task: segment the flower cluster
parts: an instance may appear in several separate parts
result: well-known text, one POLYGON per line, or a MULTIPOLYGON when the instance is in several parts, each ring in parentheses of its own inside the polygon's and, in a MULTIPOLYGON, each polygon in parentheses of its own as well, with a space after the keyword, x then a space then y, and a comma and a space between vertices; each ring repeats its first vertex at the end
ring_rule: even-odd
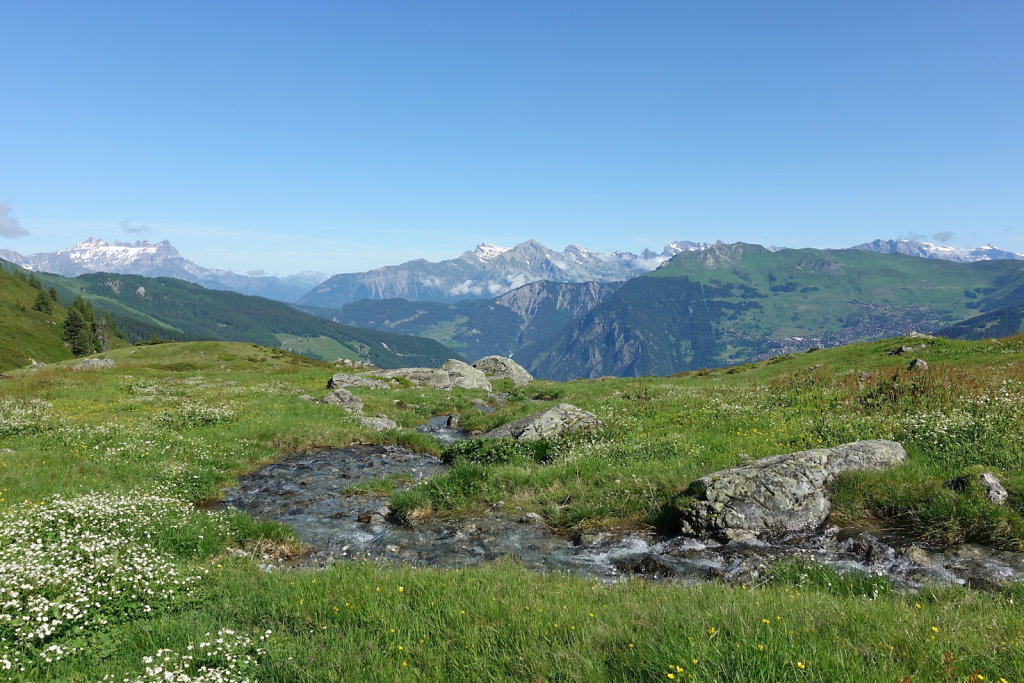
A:
MULTIPOLYGON (((145 672, 135 677, 123 677, 120 683, 253 683, 251 675, 259 665, 259 658, 266 653, 260 645, 270 637, 272 632, 268 630, 256 638, 227 629, 221 629, 215 634, 207 633, 204 641, 189 644, 184 653, 169 649, 161 649, 151 656, 144 657, 145 672)), ((117 681, 116 676, 104 676, 103 681, 117 681)))
POLYGON ((5 436, 38 431, 46 425, 49 419, 51 406, 49 402, 37 399, 26 400, 8 399, 0 399, 0 436, 5 436))
POLYGON ((234 409, 227 405, 215 406, 193 401, 185 401, 175 409, 158 413, 156 417, 157 421, 174 427, 185 428, 231 422, 237 417, 234 409))
POLYGON ((38 656, 51 663, 81 648, 72 639, 86 635, 90 630, 150 613, 188 594, 200 576, 180 573, 169 554, 154 547, 151 539, 175 528, 183 528, 194 511, 184 501, 143 494, 121 496, 93 494, 68 499, 58 495, 37 504, 29 503, 5 510, 0 516, 0 670, 23 670, 27 657, 38 656))

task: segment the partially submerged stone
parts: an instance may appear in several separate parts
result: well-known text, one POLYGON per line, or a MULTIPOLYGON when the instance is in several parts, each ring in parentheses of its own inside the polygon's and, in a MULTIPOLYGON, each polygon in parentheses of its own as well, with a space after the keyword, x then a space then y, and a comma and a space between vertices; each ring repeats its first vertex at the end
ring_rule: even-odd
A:
POLYGON ((492 355, 479 359, 472 366, 478 369, 491 379, 509 379, 517 386, 523 386, 530 382, 533 378, 527 370, 510 358, 496 355, 492 355))
POLYGON ((854 470, 883 470, 905 461, 906 453, 901 444, 891 441, 875 440, 854 442, 830 448, 817 449, 769 457, 708 475, 691 483, 687 492, 696 499, 682 514, 682 531, 686 534, 725 541, 734 540, 751 540, 764 533, 813 529, 824 522, 830 510, 827 487, 839 473, 854 470))
POLYGON ((596 429, 602 426, 601 421, 594 414, 572 405, 563 403, 540 412, 500 426, 478 437, 485 439, 512 438, 518 441, 528 441, 553 438, 561 433, 596 429))

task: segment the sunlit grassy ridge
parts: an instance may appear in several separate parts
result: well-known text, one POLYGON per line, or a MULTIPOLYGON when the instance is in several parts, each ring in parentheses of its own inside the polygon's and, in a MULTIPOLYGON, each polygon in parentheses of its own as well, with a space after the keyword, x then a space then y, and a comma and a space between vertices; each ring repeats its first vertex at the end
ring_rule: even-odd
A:
POLYGON ((162 680, 165 671, 186 671, 179 680, 612 680, 849 681, 1020 680, 1024 673, 1023 590, 990 593, 951 589, 898 596, 883 581, 843 577, 816 567, 795 565, 778 569, 774 580, 760 586, 605 585, 555 576, 540 577, 510 564, 457 572, 393 569, 354 564, 319 572, 262 573, 251 558, 228 556, 227 548, 259 554, 295 552, 286 531, 233 514, 200 512, 187 505, 213 499, 236 475, 298 448, 382 440, 440 454, 434 439, 408 430, 431 415, 460 410, 465 426, 483 429, 562 401, 595 411, 607 426, 604 432, 553 444, 542 463, 521 459, 487 465, 458 457, 449 475, 395 497, 399 505, 443 515, 501 500, 543 514, 555 527, 669 525, 691 479, 740 461, 742 453, 757 457, 863 438, 896 438, 909 445, 909 464, 890 473, 845 477, 836 488, 837 517, 882 517, 926 538, 975 538, 1014 548, 1021 543, 1024 341, 991 342, 929 341, 927 373, 906 373, 908 357, 886 355, 905 340, 878 342, 677 377, 530 384, 489 416, 471 410, 474 392, 357 389, 369 414, 386 413, 406 429, 373 435, 335 407, 298 400, 303 393, 321 396, 332 366, 266 347, 208 342, 137 347, 109 352, 119 365, 111 370, 73 371, 63 366, 9 373, 0 383, 0 455, 2 585, 17 594, 0 593, 0 673, 15 680, 162 680), (980 468, 998 473, 1012 494, 1009 507, 996 508, 974 491, 956 493, 941 486, 950 477, 980 468), (133 563, 109 561, 119 555, 145 564, 147 585, 130 590, 133 563), (77 595, 96 595, 79 617, 72 608, 77 595))

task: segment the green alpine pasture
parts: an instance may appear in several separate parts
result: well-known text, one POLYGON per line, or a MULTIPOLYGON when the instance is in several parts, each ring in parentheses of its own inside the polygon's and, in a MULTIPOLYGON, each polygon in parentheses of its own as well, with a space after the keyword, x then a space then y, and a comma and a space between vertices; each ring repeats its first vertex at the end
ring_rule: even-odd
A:
MULTIPOLYGON (((509 402, 487 415, 471 408, 483 392, 356 388, 368 415, 387 414, 402 429, 373 434, 337 407, 300 400, 302 394, 322 396, 334 366, 277 349, 227 342, 172 343, 120 348, 99 355, 117 362, 112 369, 72 370, 73 360, 4 374, 0 384, 0 678, 17 681, 577 681, 1024 681, 1024 589, 1018 585, 995 592, 933 587, 905 594, 878 577, 847 575, 796 561, 773 568, 759 585, 672 585, 635 580, 616 585, 528 572, 509 560, 477 569, 453 571, 342 564, 327 570, 262 571, 266 558, 294 558, 303 548, 285 527, 210 506, 235 477, 297 449, 365 443, 395 443, 441 456, 452 464, 447 474, 392 496, 405 515, 456 515, 498 502, 537 513, 566 533, 597 526, 672 530, 690 480, 747 459, 867 438, 899 439, 911 454, 905 466, 883 473, 843 476, 833 489, 835 519, 852 524, 889 525, 931 542, 980 541, 1019 551, 1024 542, 1024 338, 971 342, 916 338, 880 341, 675 376, 504 385, 509 402), (599 432, 529 448, 503 443, 449 447, 411 429, 432 415, 458 412, 469 429, 485 429, 563 401, 597 413, 606 426, 599 432), (979 491, 944 488, 950 478, 981 471, 993 471, 1011 492, 1008 506, 990 505, 979 491), (906 370, 911 355, 888 355, 899 346, 923 344, 913 352, 931 365, 925 373, 906 370)), ((395 482, 375 479, 352 490, 390 491, 395 482)))

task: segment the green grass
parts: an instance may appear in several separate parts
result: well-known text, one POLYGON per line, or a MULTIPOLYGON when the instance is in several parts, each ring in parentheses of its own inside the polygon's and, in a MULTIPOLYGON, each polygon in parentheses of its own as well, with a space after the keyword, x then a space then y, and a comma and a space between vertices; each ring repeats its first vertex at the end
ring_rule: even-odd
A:
MULTIPOLYGON (((226 680, 299 681, 350 680, 673 680, 738 681, 871 681, 1020 680, 1024 674, 1024 627, 1020 618, 1021 587, 986 593, 964 589, 898 594, 883 581, 792 563, 774 568, 764 585, 741 587, 711 584, 692 587, 634 582, 614 586, 557 576, 539 576, 509 563, 462 571, 410 570, 349 563, 324 571, 262 572, 264 557, 292 557, 299 548, 285 527, 187 506, 212 500, 238 476, 295 449, 387 440, 441 456, 441 443, 411 428, 435 414, 459 412, 468 429, 486 429, 562 401, 596 412, 606 428, 529 450, 502 443, 447 448, 450 472, 392 497, 401 512, 454 514, 500 500, 539 513, 562 530, 599 526, 669 528, 689 481, 742 460, 872 437, 899 438, 911 452, 907 464, 890 472, 845 475, 833 490, 837 520, 884 519, 930 541, 973 539, 1013 548, 1022 544, 1024 409, 1024 339, 993 342, 929 341, 927 373, 905 373, 907 358, 885 353, 910 339, 877 342, 673 377, 534 383, 511 392, 508 404, 487 415, 471 409, 480 392, 441 392, 412 387, 381 391, 356 388, 369 414, 388 414, 404 429, 378 436, 335 407, 298 400, 299 394, 323 395, 334 366, 276 349, 238 343, 200 342, 133 347, 107 352, 116 369, 71 372, 69 362, 38 370, 9 372, 0 394, 0 531, 37 518, 38 542, 56 563, 77 561, 83 569, 105 560, 84 545, 53 546, 67 524, 75 540, 100 531, 120 553, 142 552, 159 570, 151 581, 168 592, 158 601, 123 591, 102 604, 106 622, 24 643, 0 620, 0 660, 15 655, 27 669, 3 674, 22 681, 148 680, 143 659, 161 650, 200 653, 205 664, 226 670, 226 680), (1009 506, 993 507, 972 486, 958 493, 942 485, 956 475, 996 471, 1012 494, 1009 506), (67 514, 97 493, 118 512, 67 514), (237 659, 199 647, 220 638, 237 659)), ((16 534, 0 536, 4 586, 32 582, 32 593, 54 602, 80 587, 74 580, 47 582, 60 572, 26 573, 30 558, 16 534)), ((366 481, 351 491, 389 492, 398 481, 366 481)), ((2 615, 36 614, 26 602, 2 602, 2 615)))

